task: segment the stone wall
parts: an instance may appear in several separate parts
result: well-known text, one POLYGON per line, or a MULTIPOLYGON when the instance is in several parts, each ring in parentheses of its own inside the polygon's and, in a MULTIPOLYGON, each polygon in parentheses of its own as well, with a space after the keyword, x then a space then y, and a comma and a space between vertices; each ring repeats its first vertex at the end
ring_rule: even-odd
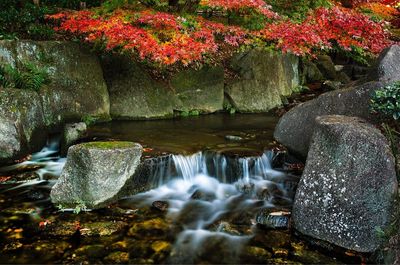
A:
POLYGON ((103 56, 102 61, 104 75, 109 89, 111 105, 111 115, 113 119, 144 119, 167 118, 173 117, 177 113, 198 113, 202 114, 218 112, 224 110, 224 102, 239 112, 247 113, 266 112, 282 104, 282 97, 291 95, 300 83, 299 79, 298 58, 290 55, 282 55, 277 53, 253 50, 245 53, 238 54, 231 59, 231 68, 239 74, 239 78, 232 80, 224 79, 224 68, 206 66, 198 70, 188 69, 173 75, 168 83, 158 81, 151 77, 144 67, 123 56, 103 56))
POLYGON ((114 55, 105 55, 99 58, 84 47, 72 42, 42 41, 13 41, 0 41, 0 64, 22 70, 24 64, 30 63, 46 71, 51 81, 42 87, 39 92, 9 88, 0 90, 0 116, 4 122, 0 132, 0 163, 6 163, 36 150, 42 145, 48 131, 58 129, 65 123, 80 121, 86 117, 95 117, 99 120, 117 119, 125 120, 171 118, 177 115, 192 115, 205 114, 223 111, 227 104, 239 112, 251 113, 258 112, 266 112, 282 104, 281 98, 290 95, 299 84, 298 59, 293 56, 255 50, 235 55, 231 61, 231 68, 239 74, 239 78, 232 80, 225 79, 224 69, 220 66, 205 66, 200 69, 187 69, 173 75, 168 82, 154 79, 143 65, 133 62, 129 57, 114 55), (19 143, 18 148, 10 143, 19 143))

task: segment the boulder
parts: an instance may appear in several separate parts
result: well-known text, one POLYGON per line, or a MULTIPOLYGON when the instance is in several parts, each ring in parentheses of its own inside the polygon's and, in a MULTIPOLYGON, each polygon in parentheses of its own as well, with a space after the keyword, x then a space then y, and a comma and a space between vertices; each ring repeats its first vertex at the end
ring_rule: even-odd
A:
POLYGON ((316 118, 316 126, 305 169, 300 181, 296 194, 293 207, 293 219, 295 228, 301 233, 342 247, 360 252, 373 252, 380 246, 381 240, 378 231, 384 230, 391 221, 392 203, 397 190, 397 183, 394 158, 391 152, 388 142, 378 129, 358 118, 335 115, 316 118))
POLYGON ((66 154, 69 147, 76 143, 85 136, 87 131, 87 127, 86 123, 82 122, 78 123, 73 123, 67 124, 65 125, 62 133, 61 146, 61 152, 62 154, 66 154))
POLYGON ((17 89, 1 88, 0 91, 0 117, 2 126, 0 134, 1 147, 0 164, 12 162, 13 160, 18 159, 31 152, 36 151, 44 145, 47 137, 44 121, 44 117, 41 103, 39 95, 33 91, 17 89))
POLYGON ((324 77, 325 80, 334 80, 338 77, 337 76, 335 65, 329 55, 319 55, 316 61, 316 65, 324 77))
POLYGON ((23 147, 24 148, 22 140, 24 139, 23 134, 20 129, 14 121, 1 116, 0 117, 0 164, 13 162, 11 161, 17 157, 24 151, 23 147))
POLYGON ((313 100, 301 104, 295 107, 285 114, 279 121, 276 127, 274 134, 275 139, 287 147, 292 152, 302 158, 306 158, 309 149, 311 138, 315 128, 315 119, 317 116, 330 115, 344 115, 361 117, 370 121, 374 121, 377 117, 371 114, 369 106, 371 93, 376 89, 383 87, 385 83, 377 82, 371 82, 352 88, 343 89, 325 93, 313 100))
POLYGON ((289 150, 303 158, 307 157, 311 137, 315 127, 315 119, 317 116, 330 115, 343 115, 360 117, 372 122, 376 122, 377 116, 371 114, 370 107, 370 97, 374 90, 384 87, 389 82, 400 80, 400 45, 395 45, 385 50, 380 56, 376 65, 371 71, 369 77, 375 80, 359 84, 342 89, 326 93, 315 99, 299 105, 295 107, 283 116, 276 127, 274 135, 277 141, 288 147, 289 150))
POLYGON ((111 105, 111 116, 115 119, 125 120, 146 119, 172 118, 175 111, 188 113, 192 111, 196 111, 200 113, 212 113, 223 109, 224 91, 224 70, 220 67, 204 67, 198 70, 190 69, 173 74, 168 84, 160 81, 151 76, 144 66, 138 63, 132 61, 130 57, 115 55, 107 55, 102 57, 102 63, 107 84, 109 89, 111 105))
POLYGON ((400 80, 400 45, 396 44, 398 45, 393 45, 383 51, 378 59, 376 64, 369 74, 370 78, 373 80, 378 80, 384 82, 391 82, 400 80))
POLYGON ((224 95, 224 71, 222 67, 210 67, 206 66, 198 70, 185 70, 174 75, 170 83, 173 90, 175 91, 177 99, 177 106, 174 108, 179 111, 183 111, 187 112, 196 110, 202 113, 212 113, 223 109, 224 95))
POLYGON ((51 81, 48 85, 42 88, 39 93, 41 103, 43 107, 44 119, 46 125, 52 127, 56 127, 65 122, 72 121, 80 121, 85 116, 89 115, 105 119, 109 119, 109 98, 101 67, 98 58, 88 50, 75 43, 69 42, 47 41, 0 41, 0 62, 10 64, 18 68, 24 63, 29 62, 34 64, 47 70, 51 81))
POLYGON ((273 52, 269 52, 256 50, 252 50, 247 52, 237 54, 231 60, 230 64, 232 69, 239 74, 240 79, 231 81, 225 88, 225 93, 227 100, 231 106, 238 111, 246 113, 257 112, 266 112, 278 106, 282 105, 282 97, 291 95, 300 84, 299 69, 299 61, 297 57, 288 54, 284 55, 273 52))
POLYGON ((66 163, 59 179, 51 191, 51 199, 54 204, 60 205, 64 208, 70 207, 83 206, 90 208, 100 208, 119 199, 119 192, 133 176, 140 162, 142 152, 142 148, 139 144, 128 142, 91 142, 73 146, 69 148, 66 163))
POLYGON ((110 94, 110 113, 113 119, 127 120, 136 119, 146 119, 165 118, 172 117, 176 99, 171 89, 164 87, 162 83, 154 80, 144 68, 140 64, 133 62, 131 58, 123 56, 111 55, 103 56, 101 60, 105 78, 110 94))
POLYGON ((301 69, 302 79, 302 83, 307 84, 318 82, 325 80, 324 76, 323 75, 316 65, 316 64, 311 61, 305 59, 301 61, 301 69))

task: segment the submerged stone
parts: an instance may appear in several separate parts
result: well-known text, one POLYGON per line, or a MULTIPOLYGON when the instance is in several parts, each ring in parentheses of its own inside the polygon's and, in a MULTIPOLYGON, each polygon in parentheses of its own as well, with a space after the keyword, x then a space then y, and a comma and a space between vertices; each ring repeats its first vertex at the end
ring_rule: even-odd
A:
POLYGON ((128 236, 134 237, 140 239, 144 237, 149 238, 160 238, 167 236, 170 228, 169 224, 163 219, 161 218, 156 218, 152 219, 137 223, 134 223, 132 227, 130 228, 128 232, 128 236))
POLYGON ((89 245, 83 246, 77 249, 75 252, 76 255, 82 257, 82 256, 86 258, 86 259, 90 259, 101 258, 108 254, 107 253, 105 250, 106 249, 104 245, 98 244, 94 244, 96 245, 89 245))
POLYGON ((267 210, 262 210, 258 212, 256 216, 256 220, 257 224, 261 225, 268 228, 275 229, 288 229, 290 226, 290 217, 291 213, 289 212, 277 211, 279 212, 274 212, 269 209, 265 209, 267 210))
POLYGON ((59 179, 51 192, 51 200, 55 205, 59 205, 63 208, 73 208, 77 207, 86 208, 99 208, 104 206, 119 199, 119 193, 134 174, 138 165, 139 165, 142 152, 142 148, 139 144, 128 142, 91 142, 72 146, 68 151, 67 161, 59 179))
POLYGON ((241 263, 246 264, 267 264, 268 259, 272 258, 272 254, 266 250, 262 248, 253 246, 248 246, 244 248, 240 257, 241 261, 241 263))
POLYGON ((111 264, 127 264, 129 261, 129 253, 125 252, 121 252, 117 251, 119 252, 113 252, 111 253, 107 256, 104 259, 105 262, 111 264))

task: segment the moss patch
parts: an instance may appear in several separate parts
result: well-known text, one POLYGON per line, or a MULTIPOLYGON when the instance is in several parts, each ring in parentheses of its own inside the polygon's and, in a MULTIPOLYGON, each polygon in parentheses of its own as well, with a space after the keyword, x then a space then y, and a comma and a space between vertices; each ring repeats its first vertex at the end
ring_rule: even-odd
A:
POLYGON ((129 148, 134 147, 135 144, 131 142, 123 141, 109 141, 105 142, 90 142, 82 144, 82 146, 89 148, 108 149, 114 149, 129 148))

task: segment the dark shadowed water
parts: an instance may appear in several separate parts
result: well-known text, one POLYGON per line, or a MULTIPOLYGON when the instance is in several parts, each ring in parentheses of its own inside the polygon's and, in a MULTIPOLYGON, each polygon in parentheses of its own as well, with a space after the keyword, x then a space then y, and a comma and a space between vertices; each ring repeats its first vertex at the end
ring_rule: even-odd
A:
POLYGON ((216 114, 170 120, 138 121, 116 121, 106 124, 100 124, 93 127, 89 130, 90 137, 107 138, 132 141, 141 143, 145 147, 153 148, 154 153, 164 152, 178 154, 192 154, 199 151, 210 150, 215 150, 227 152, 238 153, 261 154, 273 144, 273 134, 278 118, 267 114, 240 114, 236 115, 222 114, 216 114))

